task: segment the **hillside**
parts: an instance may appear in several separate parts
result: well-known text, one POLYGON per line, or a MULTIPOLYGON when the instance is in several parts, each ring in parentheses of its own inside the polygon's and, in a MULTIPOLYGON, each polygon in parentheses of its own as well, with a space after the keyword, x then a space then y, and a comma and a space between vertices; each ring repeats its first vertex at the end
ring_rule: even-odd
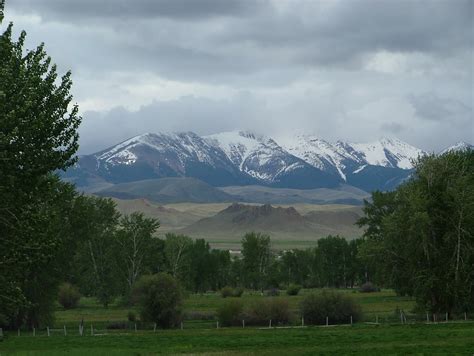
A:
POLYGON ((294 204, 298 203, 321 204, 340 204, 359 205, 363 203, 363 199, 367 199, 371 196, 367 192, 351 186, 346 185, 342 185, 336 188, 300 189, 276 188, 252 185, 250 186, 232 186, 218 188, 221 190, 235 197, 235 201, 255 203, 282 204, 294 204))
POLYGON ((193 202, 197 203, 220 202, 232 202, 234 197, 201 181, 193 178, 179 177, 181 178, 167 178, 146 180, 117 184, 94 193, 101 196, 113 197, 123 199, 132 199, 143 198, 163 204, 178 202, 193 202))
POLYGON ((201 219, 203 217, 189 212, 184 212, 168 207, 155 204, 145 199, 121 200, 123 199, 112 198, 117 205, 118 211, 123 214, 130 214, 134 212, 142 212, 145 216, 157 219, 159 220, 160 224, 158 231, 158 235, 162 235, 167 232, 174 230, 181 229, 201 219))
POLYGON ((360 208, 335 209, 329 212, 325 211, 314 211, 304 215, 293 207, 274 207, 268 204, 262 205, 250 205, 234 203, 213 216, 202 219, 179 231, 194 237, 205 238, 215 246, 237 247, 244 234, 251 231, 262 232, 270 235, 274 244, 280 247, 300 247, 315 244, 318 238, 332 234, 352 238, 360 235, 360 230, 353 224, 360 215, 360 208))

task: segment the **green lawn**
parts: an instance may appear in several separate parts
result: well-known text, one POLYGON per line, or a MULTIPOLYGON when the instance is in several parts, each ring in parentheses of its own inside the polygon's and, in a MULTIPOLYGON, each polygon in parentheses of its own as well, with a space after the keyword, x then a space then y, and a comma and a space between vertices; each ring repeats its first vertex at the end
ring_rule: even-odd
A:
POLYGON ((267 329, 239 328, 212 330, 172 330, 152 332, 130 332, 126 334, 111 333, 100 336, 69 336, 53 335, 49 337, 43 335, 34 337, 30 336, 8 336, 0 345, 0 354, 39 355, 57 355, 67 353, 73 355, 100 355, 131 354, 138 355, 161 354, 194 354, 199 353, 220 355, 227 354, 252 354, 267 355, 284 354, 288 355, 299 354, 357 354, 361 355, 378 354, 472 354, 474 350, 474 323, 457 323, 441 324, 392 325, 374 326, 360 324, 356 326, 316 327, 293 329, 267 329))

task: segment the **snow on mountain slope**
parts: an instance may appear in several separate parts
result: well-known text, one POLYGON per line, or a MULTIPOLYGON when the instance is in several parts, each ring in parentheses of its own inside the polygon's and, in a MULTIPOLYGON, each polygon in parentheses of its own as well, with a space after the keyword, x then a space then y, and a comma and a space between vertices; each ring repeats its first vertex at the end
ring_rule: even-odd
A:
POLYGON ((371 143, 353 143, 348 145, 353 147, 355 151, 361 153, 366 163, 371 165, 407 169, 412 168, 411 160, 415 159, 420 156, 426 153, 420 149, 419 149, 397 139, 384 138, 371 143))
POLYGON ((311 135, 297 135, 291 138, 281 138, 280 141, 288 152, 302 159, 313 166, 325 171, 335 173, 345 180, 346 178, 344 171, 345 168, 344 161, 354 159, 343 147, 332 144, 326 141, 311 135))
POLYGON ((184 133, 158 134, 146 133, 129 139, 107 150, 101 152, 95 155, 98 161, 113 165, 117 165, 124 164, 129 165, 135 163, 139 156, 143 156, 143 151, 153 151, 165 155, 171 155, 175 157, 183 171, 186 160, 194 160, 211 165, 215 164, 215 159, 214 148, 199 136, 191 132, 182 132, 184 133))
POLYGON ((287 152, 272 139, 249 132, 241 131, 227 132, 206 136, 205 138, 209 143, 222 150, 227 156, 241 171, 246 173, 255 178, 266 181, 275 181, 280 175, 285 174, 293 170, 306 168, 305 162, 296 158, 287 152))
POLYGON ((444 154, 448 152, 453 152, 462 151, 470 149, 474 149, 474 145, 467 143, 463 141, 460 141, 455 144, 447 148, 440 152, 440 154, 444 154))

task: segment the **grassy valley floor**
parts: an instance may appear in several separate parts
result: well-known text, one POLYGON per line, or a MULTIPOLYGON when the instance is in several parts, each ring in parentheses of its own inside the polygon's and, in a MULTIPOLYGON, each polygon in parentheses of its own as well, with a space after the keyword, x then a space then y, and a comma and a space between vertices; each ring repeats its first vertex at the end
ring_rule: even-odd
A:
MULTIPOLYGON (((45 329, 35 331, 35 337, 31 330, 22 330, 19 337, 16 332, 8 332, 0 345, 0 355, 14 354, 25 355, 59 355, 67 353, 73 355, 108 355, 193 354, 258 354, 263 355, 288 354, 361 354, 474 354, 474 328, 473 315, 468 315, 468 321, 463 321, 461 316, 448 322, 425 323, 422 316, 413 314, 414 301, 410 298, 397 296, 390 290, 373 293, 362 293, 348 289, 342 291, 349 294, 360 304, 364 314, 363 320, 353 325, 300 327, 299 320, 295 320, 292 327, 270 328, 240 327, 216 329, 214 314, 217 308, 228 300, 215 293, 193 294, 186 297, 184 305, 185 319, 182 330, 153 330, 153 326, 137 322, 137 331, 133 323, 126 322, 129 311, 138 314, 136 309, 122 306, 117 302, 105 309, 92 298, 83 298, 78 309, 64 311, 58 305, 49 338, 45 329), (400 324, 398 310, 406 311, 407 324, 400 324), (114 330, 106 327, 115 324, 129 325, 127 330, 114 330), (78 336, 78 325, 83 318, 85 327, 84 337, 78 336), (91 337, 91 324, 95 335, 91 337), (67 329, 67 336, 64 335, 64 325, 67 329)), ((265 297, 256 292, 246 292, 241 299, 244 304, 263 298, 283 298, 288 300, 291 309, 297 314, 299 303, 306 293, 323 291, 319 290, 302 290, 301 295, 289 297, 283 293, 276 297, 265 297)))

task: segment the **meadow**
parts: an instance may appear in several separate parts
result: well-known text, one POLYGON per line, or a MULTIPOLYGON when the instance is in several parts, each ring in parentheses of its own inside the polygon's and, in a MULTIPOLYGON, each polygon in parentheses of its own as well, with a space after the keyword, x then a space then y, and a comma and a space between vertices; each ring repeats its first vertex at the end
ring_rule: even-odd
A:
MULTIPOLYGON (((153 331, 153 325, 137 322, 127 322, 128 312, 139 313, 136 309, 120 305, 118 300, 106 309, 100 305, 92 298, 82 298, 79 308, 65 311, 58 305, 55 315, 55 323, 51 326, 49 338, 46 330, 36 330, 34 338, 31 330, 21 330, 19 337, 16 332, 9 332, 0 344, 0 354, 51 355, 67 353, 72 355, 127 354, 181 354, 190 353, 219 354, 297 354, 332 353, 370 354, 393 353, 403 354, 418 353, 472 353, 474 349, 474 322, 459 319, 447 322, 427 323, 413 313, 414 301, 410 298, 397 296, 390 289, 372 293, 362 293, 348 289, 343 291, 349 294, 360 304, 364 314, 363 320, 352 325, 302 327, 297 319, 292 327, 257 328, 253 327, 217 328, 214 312, 226 300, 216 293, 196 294, 188 295, 184 302, 185 318, 182 329, 153 331), (129 326, 129 330, 113 330, 106 327, 118 322, 129 326), (407 315, 407 323, 401 324, 398 313, 402 309, 407 315), (79 336, 77 326, 84 319, 84 336, 79 336), (64 325, 67 329, 67 336, 64 335, 64 325), (91 337, 91 324, 94 330, 91 337)), ((299 296, 288 296, 283 293, 279 296, 267 297, 257 292, 246 292, 241 298, 244 303, 250 303, 261 298, 287 298, 291 308, 297 313, 299 304, 304 295, 311 292, 322 292, 319 290, 303 290, 299 296)))

